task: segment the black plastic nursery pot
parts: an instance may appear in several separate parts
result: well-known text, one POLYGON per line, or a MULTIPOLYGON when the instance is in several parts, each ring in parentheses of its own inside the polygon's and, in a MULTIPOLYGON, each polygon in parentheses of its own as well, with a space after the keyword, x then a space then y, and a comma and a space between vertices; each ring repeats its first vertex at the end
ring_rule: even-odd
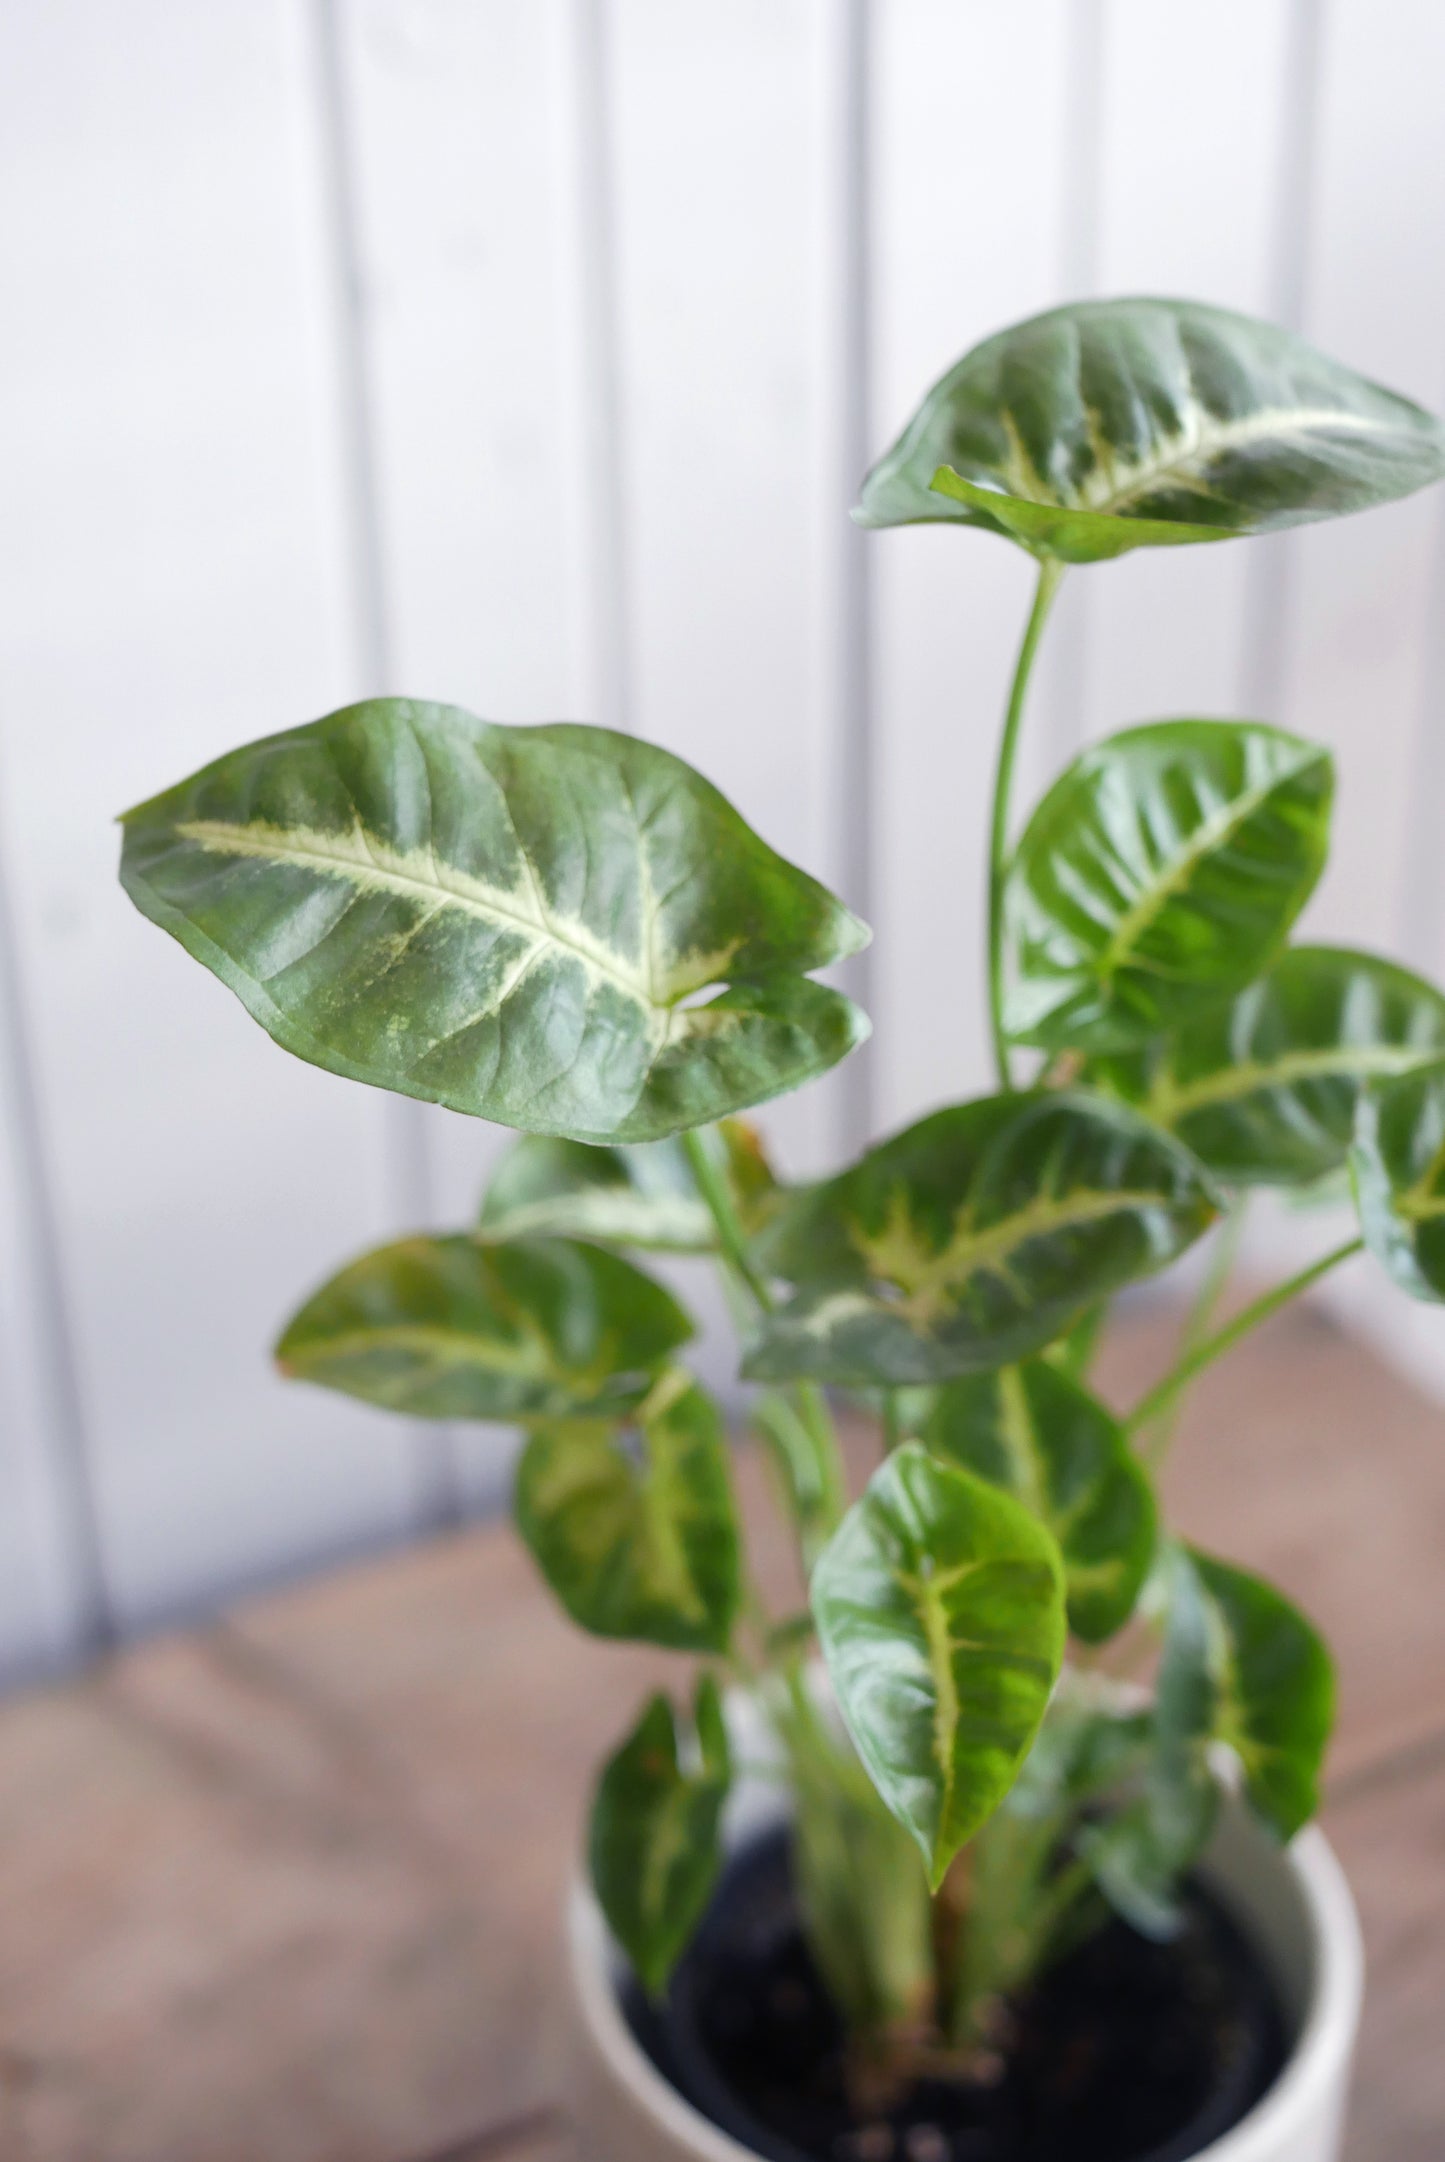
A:
POLYGON ((1173 1943, 1157 1946, 1116 1922, 1058 1965, 1018 2007, 1013 2034, 984 2079, 970 2084, 921 2079, 883 2106, 855 2108, 846 2079, 842 2029, 803 1944, 792 1887, 787 1827, 773 1817, 738 1837, 711 1907, 662 2004, 650 2006, 612 1945, 589 1891, 574 1893, 569 1940, 575 2039, 573 2097, 581 2151, 589 2162, 1017 2162, 1336 2162, 1363 1974, 1357 1927, 1348 1890, 1322 1834, 1307 1831, 1290 1851, 1277 1848, 1239 1806, 1231 1804, 1188 1899, 1186 1925, 1173 1943))
POLYGON ((1157 1945, 1116 1921, 1063 1962, 1017 2007, 1016 2032, 981 2081, 917 2080, 882 2108, 859 2106, 850 2097, 843 2030, 807 1950, 798 1921, 787 1827, 779 1825, 736 1852, 663 2004, 651 2006, 634 1983, 625 1986, 623 2005, 634 2034, 660 2070, 708 2119, 766 2162, 1058 2162, 1187 2162, 1240 2122, 1278 2076, 1285 2056, 1285 2014, 1267 1965, 1215 1895, 1191 1886, 1179 1936, 1157 1945))

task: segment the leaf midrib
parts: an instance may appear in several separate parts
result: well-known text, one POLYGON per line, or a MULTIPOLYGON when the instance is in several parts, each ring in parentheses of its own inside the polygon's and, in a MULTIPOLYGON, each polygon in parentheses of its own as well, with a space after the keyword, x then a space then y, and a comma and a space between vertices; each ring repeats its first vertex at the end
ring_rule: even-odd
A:
POLYGON ((1147 1101, 1149 1113, 1158 1123, 1168 1124, 1196 1110, 1302 1080, 1404 1075, 1441 1060, 1441 1048, 1374 1045, 1351 1047, 1331 1046, 1316 1050, 1285 1053, 1271 1063, 1249 1060, 1225 1067, 1194 1082, 1178 1085, 1171 1074, 1162 1075, 1152 1086, 1147 1101))
POLYGON ((468 1332, 449 1330, 440 1324, 418 1324, 362 1326, 317 1340, 313 1347, 298 1346, 278 1356, 283 1370, 300 1375, 308 1366, 323 1367, 337 1361, 373 1356, 380 1351, 410 1353, 451 1369, 468 1369, 590 1389, 609 1373, 560 1368, 553 1362, 537 1356, 540 1346, 509 1345, 468 1332))
POLYGON ((1254 786, 1206 818, 1118 921, 1102 955, 1093 967, 1105 984, 1129 962, 1140 937, 1158 917, 1168 901, 1180 891, 1201 859, 1233 836, 1255 811, 1280 789, 1325 755, 1317 751, 1254 786))
POLYGON ((928 1312, 941 1294, 959 1288, 974 1275, 986 1270, 999 1274, 999 1268, 1017 1248, 1038 1237, 1137 1209, 1177 1206, 1176 1198, 1166 1191, 1117 1188, 1106 1191, 1085 1189, 1065 1197, 1041 1196, 988 1229, 979 1231, 961 1225, 931 1262, 917 1271, 912 1285, 903 1285, 905 1308, 922 1306, 928 1312))
MULTIPOLYGON (((1179 442, 1168 457, 1136 467, 1124 483, 1092 502, 1083 497, 1072 501, 1047 488, 1024 447, 1015 416, 1005 407, 1002 417, 1012 456, 1003 469, 1011 492, 1043 509, 1108 518, 1124 515, 1129 504, 1168 480, 1204 479, 1194 469, 1257 440, 1306 436, 1326 428, 1361 434, 1391 434, 1388 424, 1333 407, 1270 408, 1228 422, 1211 421, 1190 440, 1179 442), (1031 478, 1035 486, 1019 486, 1020 478, 1031 478)), ((1209 500, 1215 495, 1205 480, 1200 492, 1209 500)), ((1091 446, 1099 459, 1095 431, 1091 430, 1091 446)), ((1192 410, 1202 413, 1207 410, 1196 402, 1192 410)))
POLYGON ((242 826, 214 820, 176 821, 175 833, 210 852, 291 864, 368 889, 387 891, 440 908, 452 908, 483 922, 504 927, 527 936, 537 948, 549 943, 568 951, 587 968, 607 978, 651 1016, 666 1017, 671 1008, 655 999, 649 979, 628 969, 575 919, 565 926, 544 905, 539 884, 524 851, 525 888, 508 891, 460 872, 451 880, 424 877, 408 867, 409 858, 357 825, 348 837, 308 828, 283 828, 262 824, 242 826), (519 905, 530 893, 533 909, 519 905))

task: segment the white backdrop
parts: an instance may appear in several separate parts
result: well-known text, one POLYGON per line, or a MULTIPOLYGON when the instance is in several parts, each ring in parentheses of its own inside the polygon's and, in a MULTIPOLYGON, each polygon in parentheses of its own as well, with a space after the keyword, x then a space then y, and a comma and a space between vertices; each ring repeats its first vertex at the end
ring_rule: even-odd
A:
MULTIPOLYGON (((983 1082, 980 849, 997 713, 1029 583, 1025 559, 989 537, 922 531, 864 539, 843 514, 859 470, 956 352, 1006 321, 1085 292, 1180 292, 1274 316, 1429 405, 1445 401, 1445 9, 1429 0, 418 0, 9 0, 0 11, 0 1542, 0 1662, 14 1674, 320 1556, 404 1536, 496 1491, 497 1437, 416 1436, 268 1373, 263 1351, 285 1311, 334 1261, 392 1229, 468 1215, 496 1134, 320 1076, 277 1052, 222 990, 130 911, 114 883, 114 813, 230 745, 380 689, 455 700, 493 718, 618 721, 693 758, 784 851, 835 883, 878 927, 864 991, 878 1027, 875 1052, 769 1122, 792 1169, 983 1082)), ((1138 556, 1070 581, 1032 720, 1031 785, 1083 737, 1158 714, 1257 712, 1329 741, 1341 762, 1338 849, 1311 930, 1445 964, 1439 603, 1445 565, 1438 495, 1283 541, 1138 556)), ((1397 1337, 1428 1368, 1445 1328, 1421 1313, 1397 1337)))

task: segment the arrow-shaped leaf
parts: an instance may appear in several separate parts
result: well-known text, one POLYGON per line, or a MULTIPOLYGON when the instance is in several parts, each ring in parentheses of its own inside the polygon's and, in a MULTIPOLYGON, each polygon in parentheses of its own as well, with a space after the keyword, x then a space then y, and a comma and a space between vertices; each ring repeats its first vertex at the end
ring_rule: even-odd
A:
POLYGON ((722 1417, 709 1395, 679 1369, 664 1374, 636 1415, 636 1434, 616 1423, 575 1419, 535 1428, 518 1463, 514 1501, 517 1524, 543 1575, 573 1620, 599 1636, 649 1641, 680 1649, 724 1652, 729 1643, 740 1590, 739 1542, 722 1417))
POLYGON ((799 1289, 760 1329, 744 1368, 755 1379, 784 1379, 806 1374, 856 1386, 932 1383, 1029 1355, 1054 1340, 1084 1308, 1125 1283, 1165 1266, 1206 1229, 1216 1210, 1201 1172, 1187 1152, 1125 1108, 1096 1095, 1043 1092, 986 1098, 940 1111, 870 1151, 851 1171, 794 1195, 763 1242, 771 1267, 799 1289))
POLYGON ((1178 720, 1152 723, 1114 736, 1082 753, 1047 792, 1020 840, 1007 889, 1009 933, 1018 977, 1008 997, 1006 1022, 1017 1039, 1054 1048, 1106 1050, 1133 1046, 1191 1017, 1210 996, 1222 1000, 1268 967, 1317 881, 1326 857, 1333 772, 1328 752, 1259 723, 1178 720))
POLYGON ((360 1257, 311 1297, 287 1325, 275 1353, 284 1372, 414 1417, 519 1421, 625 1409, 647 1395, 663 1362, 692 1334, 692 1323, 668 1291, 618 1255, 561 1240, 530 1240, 498 1245, 467 1235, 409 1238, 360 1257))
POLYGON ((1008 1490, 1046 1524, 1058 1543, 1065 1569, 1070 1627, 1085 1642, 1100 1642, 1118 1630, 1132 1613, 1154 1556, 1158 1521, 1151 1486, 1120 1425, 1100 1402, 1045 1359, 1039 1359, 946 1383, 938 1391, 920 1438, 937 1454, 1008 1490))
POLYGON ((1321 355, 1288 331, 1213 307, 1159 298, 1076 303, 1016 325, 973 349, 932 389, 898 441, 865 479, 858 517, 867 526, 953 521, 1005 534, 1033 552, 1076 563, 1101 560, 1137 547, 1200 542, 1271 530, 1356 511, 1412 492, 1445 473, 1445 431, 1422 409, 1321 355))
POLYGON ((1359 1107, 1356 1139, 1349 1155, 1352 1181, 1366 1243, 1400 1287, 1418 1299, 1445 1301, 1445 1060, 1404 1078, 1367 1091, 1359 1107))
POLYGON ((605 730, 565 724, 510 729, 451 708, 393 699, 373 701, 235 751, 127 815, 121 877, 134 902, 223 980, 282 1046, 331 1071, 533 1132, 598 1142, 655 1140, 788 1090, 835 1064, 867 1031, 849 1002, 809 976, 865 942, 866 930, 818 884, 767 848, 712 785, 667 751, 605 730))
POLYGON ((1175 1547, 1162 1574, 1168 1597, 1165 1645, 1155 1693, 1153 1746, 1148 1756, 1142 1799, 1105 1824, 1086 1831, 1080 1844, 1104 1892, 1146 1934, 1168 1935, 1177 1922, 1176 1886, 1208 1841, 1217 1813, 1217 1785, 1209 1756, 1211 1744, 1223 1741, 1239 1759, 1251 1807, 1280 1839, 1290 1839, 1317 1809, 1319 1773, 1334 1718, 1334 1675, 1329 1655, 1313 1627, 1283 1595, 1260 1579, 1191 1548, 1175 1547))
POLYGON ((1065 1632, 1063 1575, 1055 1543, 1036 1517, 996 1487, 940 1461, 918 1443, 906 1443, 883 1464, 818 1561, 811 1584, 813 1609, 830 1675, 852 1739, 883 1800, 917 1840, 936 1888, 952 1858, 1006 1794, 1035 1736, 1061 1663, 1065 1632))
POLYGON ((1317 1810, 1319 1775, 1334 1720, 1335 1688, 1332 1660, 1314 1627, 1284 1595, 1259 1578, 1190 1547, 1189 1560, 1202 1585, 1215 1623, 1211 1646, 1211 1670, 1215 1686, 1214 1733, 1239 1756, 1249 1802, 1282 1840, 1290 1839, 1317 1810))
POLYGON ((1289 949, 1267 974, 1224 1006, 1211 1008, 1141 1054, 1099 1061, 1092 1075, 1177 1136, 1219 1178, 1230 1184, 1308 1185, 1340 1169, 1346 1160, 1363 1088, 1436 1064, 1445 1056, 1445 997, 1422 979, 1374 956, 1342 949, 1302 946, 1289 949))
POLYGON ((680 1735, 674 1712, 665 1696, 653 1696, 633 1731, 603 1769, 594 1797, 589 1832, 589 1872, 605 1917, 650 1995, 659 1995, 703 1912, 721 1866, 720 1820, 731 1777, 727 1738, 716 1684, 706 1675, 699 1684, 692 1733, 680 1735))

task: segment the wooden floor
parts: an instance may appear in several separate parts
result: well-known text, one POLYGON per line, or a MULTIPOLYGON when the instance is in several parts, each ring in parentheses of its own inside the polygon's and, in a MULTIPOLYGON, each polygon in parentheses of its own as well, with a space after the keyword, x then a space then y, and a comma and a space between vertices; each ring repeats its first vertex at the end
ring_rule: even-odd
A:
MULTIPOLYGON (((584 1641, 558 1619, 505 1529, 482 1531, 252 1604, 202 1632, 142 1646, 85 1681, 0 1708, 0 2156, 6 2162, 515 2162, 559 2162, 573 2151, 560 2106, 555 1927, 591 1767, 665 1660, 584 1641)), ((1441 2162, 1445 2134, 1445 1419, 1317 1321, 1281 1320, 1198 1393, 1181 1440, 1173 1486, 1178 1517, 1200 1541, 1273 1572, 1330 1631, 1342 1660, 1343 1714, 1326 1816, 1363 1908, 1371 1972, 1349 2155, 1352 2162, 1441 2162)), ((1127 1397, 1165 1356, 1159 1323, 1138 1322, 1106 1351, 1105 1381, 1127 1397)))

